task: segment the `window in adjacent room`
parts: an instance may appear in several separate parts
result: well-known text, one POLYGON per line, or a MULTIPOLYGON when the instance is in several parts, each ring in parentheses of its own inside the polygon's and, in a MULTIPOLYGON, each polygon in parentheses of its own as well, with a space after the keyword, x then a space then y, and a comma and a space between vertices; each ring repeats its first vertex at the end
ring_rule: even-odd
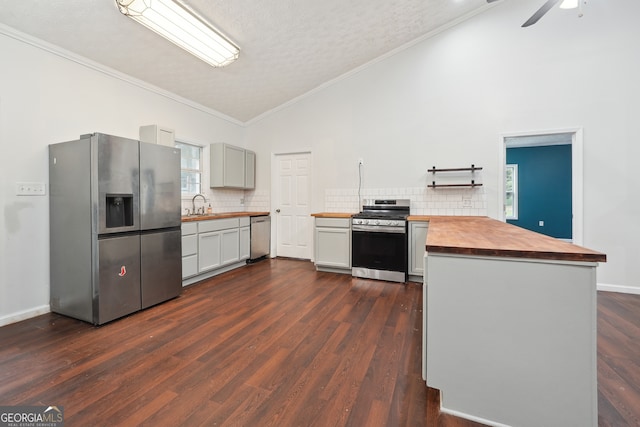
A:
POLYGON ((505 205, 505 216, 507 220, 518 220, 518 164, 506 164, 506 186, 505 205))
POLYGON ((202 172, 202 154, 203 150, 201 146, 176 141, 175 146, 181 150, 181 195, 186 196, 193 195, 201 193, 202 172))

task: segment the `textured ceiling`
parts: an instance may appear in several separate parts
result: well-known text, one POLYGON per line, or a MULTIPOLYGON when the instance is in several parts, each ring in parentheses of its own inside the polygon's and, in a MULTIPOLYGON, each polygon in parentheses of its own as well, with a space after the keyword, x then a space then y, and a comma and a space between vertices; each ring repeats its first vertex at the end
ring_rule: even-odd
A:
POLYGON ((0 22, 22 32, 45 41, 171 92, 243 122, 248 121, 321 85, 464 16, 487 7, 485 0, 184 0, 241 47, 239 60, 224 68, 213 68, 121 14, 112 0, 21 0, 1 3, 0 22))

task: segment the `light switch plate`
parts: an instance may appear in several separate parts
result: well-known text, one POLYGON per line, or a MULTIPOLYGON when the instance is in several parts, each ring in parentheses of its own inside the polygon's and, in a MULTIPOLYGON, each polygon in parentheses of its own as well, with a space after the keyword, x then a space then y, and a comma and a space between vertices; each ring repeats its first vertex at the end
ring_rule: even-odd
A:
POLYGON ((544 221, 539 221, 539 226, 542 227, 544 226, 544 221))
POLYGON ((46 194, 46 187, 45 183, 37 182, 16 182, 16 195, 23 196, 42 196, 46 194))

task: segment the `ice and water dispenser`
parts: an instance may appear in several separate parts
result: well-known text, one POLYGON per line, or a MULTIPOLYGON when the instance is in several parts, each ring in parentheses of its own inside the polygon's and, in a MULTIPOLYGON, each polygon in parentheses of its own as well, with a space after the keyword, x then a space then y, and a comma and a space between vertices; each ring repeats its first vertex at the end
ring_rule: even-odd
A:
POLYGON ((106 194, 106 228, 110 228, 129 227, 134 225, 133 205, 133 194, 106 194))

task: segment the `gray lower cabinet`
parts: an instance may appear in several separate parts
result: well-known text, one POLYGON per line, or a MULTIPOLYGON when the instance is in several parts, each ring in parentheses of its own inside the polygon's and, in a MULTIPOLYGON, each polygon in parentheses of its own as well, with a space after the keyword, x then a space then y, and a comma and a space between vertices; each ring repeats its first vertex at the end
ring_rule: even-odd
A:
POLYGON ((249 258, 250 242, 250 236, 249 217, 238 217, 182 223, 182 254, 183 280, 188 279, 190 284, 199 279, 198 275, 212 276, 218 270, 223 271, 240 266, 243 261, 249 258))
POLYGON ((315 264, 317 270, 341 272, 344 273, 350 273, 351 265, 351 218, 315 218, 315 264))
POLYGON ((221 234, 220 230, 215 232, 198 233, 198 273, 202 273, 219 267, 222 265, 221 244, 221 234))
MULTIPOLYGON (((240 260, 247 260, 250 256, 250 226, 241 226, 240 231, 240 260)), ((249 223, 249 218, 240 218, 245 219, 249 223)))
POLYGON ((197 224, 194 222, 190 223, 182 223, 182 277, 183 279, 194 276, 198 274, 198 247, 197 224))
POLYGON ((225 230, 221 232, 221 263, 224 265, 229 264, 240 261, 240 235, 239 228, 225 230))
POLYGON ((409 265, 408 267, 410 280, 420 282, 422 282, 422 278, 424 273, 424 258, 428 228, 428 221, 411 221, 409 224, 409 246, 408 250, 409 254, 409 265))

